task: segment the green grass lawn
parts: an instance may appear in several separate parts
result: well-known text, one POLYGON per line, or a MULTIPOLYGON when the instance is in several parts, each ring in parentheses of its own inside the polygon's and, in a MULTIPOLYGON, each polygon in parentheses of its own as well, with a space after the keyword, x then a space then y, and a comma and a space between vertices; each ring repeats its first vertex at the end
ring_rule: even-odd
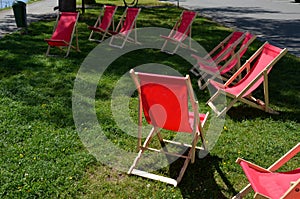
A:
MULTIPOLYGON (((72 112, 72 94, 75 77, 85 57, 99 44, 88 41, 89 32, 86 26, 94 24, 100 9, 96 7, 85 10, 85 14, 80 16, 78 25, 80 53, 71 51, 68 58, 44 56, 48 45, 42 40, 50 37, 55 19, 33 23, 29 25, 28 35, 10 34, 0 40, 0 172, 0 198, 154 198, 230 198, 246 185, 247 181, 239 165, 234 162, 239 156, 265 167, 270 165, 299 141, 300 131, 300 85, 299 81, 300 71, 300 59, 290 54, 285 55, 274 67, 269 76, 270 106, 281 114, 271 115, 242 104, 233 107, 226 116, 225 126, 217 143, 208 156, 203 159, 197 159, 195 164, 190 164, 180 185, 175 188, 166 184, 133 176, 109 167, 96 160, 88 151, 82 143, 75 128, 72 112)), ((168 65, 183 74, 188 74, 191 65, 178 56, 171 56, 157 50, 145 49, 128 53, 112 63, 102 77, 97 89, 95 105, 99 122, 108 138, 117 146, 125 150, 134 151, 136 143, 135 139, 124 134, 114 122, 110 108, 112 91, 119 78, 133 67, 149 62, 168 65)), ((198 16, 193 25, 193 39, 209 51, 233 30, 198 16)), ((157 27, 172 28, 182 9, 170 6, 143 7, 138 19, 138 27, 157 27)), ((209 110, 205 103, 209 98, 208 92, 199 90, 194 77, 191 75, 194 89, 199 100, 201 109, 209 110)), ((290 169, 299 167, 299 155, 282 169, 290 169)), ((257 40, 250 46, 247 56, 251 55, 262 43, 257 40)), ((138 101, 133 97, 132 115, 136 115, 138 101)), ((157 1, 148 0, 139 4, 158 5, 157 1)), ((262 96, 263 90, 261 86, 253 95, 262 96)), ((115 3, 121 5, 120 1, 99 1, 103 3, 115 3)), ((122 14, 124 8, 118 8, 116 18, 122 14)), ((169 173, 169 167, 162 172, 169 173)), ((170 168, 176 168, 176 162, 170 168)))

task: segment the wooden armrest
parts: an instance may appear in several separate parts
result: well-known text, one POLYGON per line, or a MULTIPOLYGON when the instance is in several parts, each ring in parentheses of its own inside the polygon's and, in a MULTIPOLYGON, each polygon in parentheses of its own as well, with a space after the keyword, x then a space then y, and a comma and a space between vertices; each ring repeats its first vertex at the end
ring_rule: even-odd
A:
POLYGON ((224 85, 226 87, 230 85, 237 77, 239 77, 240 74, 246 69, 250 67, 250 62, 246 61, 246 63, 235 72, 231 77, 224 85))
POLYGON ((292 186, 297 182, 295 181, 291 181, 290 184, 290 186, 292 186))
POLYGON ((298 198, 299 198, 300 192, 300 179, 299 179, 295 182, 293 182, 293 183, 283 196, 281 198, 291 199, 298 198))
POLYGON ((275 171, 277 170, 292 158, 300 152, 300 142, 289 151, 278 160, 272 165, 267 169, 271 171, 275 171))

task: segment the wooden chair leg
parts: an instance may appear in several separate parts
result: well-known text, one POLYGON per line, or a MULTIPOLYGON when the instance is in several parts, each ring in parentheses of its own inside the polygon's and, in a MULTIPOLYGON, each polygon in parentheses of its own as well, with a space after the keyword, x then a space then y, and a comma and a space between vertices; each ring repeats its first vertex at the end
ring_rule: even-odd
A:
POLYGON ((252 191, 252 188, 250 182, 248 185, 243 188, 240 192, 233 197, 231 198, 234 199, 241 199, 245 196, 251 191, 252 191))
POLYGON ((51 46, 49 44, 46 52, 46 56, 49 56, 51 46))
POLYGON ((76 51, 79 52, 80 52, 78 40, 78 30, 76 27, 76 51))
POLYGON ((156 133, 158 129, 156 128, 152 128, 152 129, 146 139, 144 143, 142 148, 140 150, 138 154, 133 163, 128 172, 129 175, 132 171, 137 165, 137 164, 141 157, 143 152, 144 152, 145 148, 149 145, 149 143, 153 137, 155 133, 156 133))
POLYGON ((91 41, 92 41, 92 37, 94 32, 93 29, 90 34, 88 39, 91 41))
MULTIPOLYGON (((179 174, 179 175, 176 180, 178 184, 180 181, 181 181, 184 174, 186 170, 188 165, 191 160, 190 158, 186 158, 186 159, 182 168, 179 174)), ((192 148, 190 148, 189 155, 187 156, 191 157, 192 153, 191 155, 192 151, 193 153, 192 148)))

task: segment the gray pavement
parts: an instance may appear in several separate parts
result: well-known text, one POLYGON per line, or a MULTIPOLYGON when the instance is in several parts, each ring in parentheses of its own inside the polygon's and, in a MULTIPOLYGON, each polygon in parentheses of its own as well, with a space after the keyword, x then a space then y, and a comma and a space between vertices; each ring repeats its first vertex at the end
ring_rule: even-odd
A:
MULTIPOLYGON (((49 19, 49 17, 56 17, 56 12, 52 9, 59 4, 57 0, 42 0, 37 2, 29 4, 26 5, 27 16, 27 20, 28 24, 32 22, 37 21, 43 19, 49 19)), ((0 11, 0 38, 1 38, 6 34, 8 34, 17 30, 19 30, 18 29, 15 22, 14 14, 12 9, 8 9, 10 10, 4 10, 0 11)))
MULTIPOLYGON (((180 0, 179 5, 182 7, 198 11, 202 15, 229 27, 240 30, 249 31, 257 35, 260 40, 269 42, 280 47, 286 47, 290 53, 294 54, 300 58, 300 3, 295 3, 294 0, 180 0)), ((168 0, 168 1, 177 5, 177 0, 168 0)))

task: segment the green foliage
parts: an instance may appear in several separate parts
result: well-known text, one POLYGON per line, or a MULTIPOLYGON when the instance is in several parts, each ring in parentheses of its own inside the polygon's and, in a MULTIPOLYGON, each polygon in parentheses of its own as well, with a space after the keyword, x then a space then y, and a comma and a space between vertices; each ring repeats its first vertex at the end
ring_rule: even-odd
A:
MULTIPOLYGON (((28 35, 12 34, 0 39, 0 143, 0 198, 7 198, 109 198, 230 198, 247 183, 241 169, 235 162, 236 157, 243 157, 264 167, 270 165, 299 141, 300 129, 299 121, 300 117, 299 81, 300 71, 299 67, 300 59, 292 55, 288 54, 275 65, 269 77, 270 102, 272 107, 281 113, 277 115, 271 115, 241 104, 232 108, 228 113, 224 129, 216 145, 209 155, 189 166, 181 183, 177 188, 162 183, 133 176, 110 168, 97 162, 93 156, 88 153, 81 142, 74 125, 72 113, 72 91, 77 72, 84 59, 97 43, 87 41, 89 34, 87 25, 93 25, 99 12, 99 7, 86 10, 85 15, 80 16, 78 27, 80 54, 72 50, 68 58, 56 57, 45 57, 47 45, 43 40, 51 36, 54 19, 30 24, 28 35)), ((127 151, 134 151, 136 140, 122 132, 114 122, 110 108, 111 96, 114 86, 120 77, 131 68, 143 64, 146 60, 153 63, 167 64, 185 75, 191 66, 179 57, 149 49, 130 53, 115 61, 104 74, 98 86, 95 105, 99 122, 101 123, 108 138, 116 145, 127 151)), ((193 38, 209 51, 232 31, 206 19, 198 17, 193 26, 193 38)), ((171 28, 182 11, 174 7, 154 7, 152 8, 143 8, 138 20, 138 27, 160 27, 171 28)), ((205 103, 209 97, 207 91, 199 91, 194 77, 191 75, 195 92, 200 102, 201 109, 208 109, 205 103)), ((173 176, 173 169, 177 171, 181 161, 176 162, 162 172, 173 176)), ((282 169, 291 169, 299 166, 299 155, 294 160, 282 169)), ((136 117, 136 94, 131 101, 132 117, 136 117)), ((251 46, 249 54, 253 53, 262 42, 257 41, 251 46)), ((261 96, 263 91, 261 87, 254 95, 261 96)), ((118 9, 117 16, 122 15, 122 9, 118 9)), ((60 51, 56 53, 63 55, 60 51)))

